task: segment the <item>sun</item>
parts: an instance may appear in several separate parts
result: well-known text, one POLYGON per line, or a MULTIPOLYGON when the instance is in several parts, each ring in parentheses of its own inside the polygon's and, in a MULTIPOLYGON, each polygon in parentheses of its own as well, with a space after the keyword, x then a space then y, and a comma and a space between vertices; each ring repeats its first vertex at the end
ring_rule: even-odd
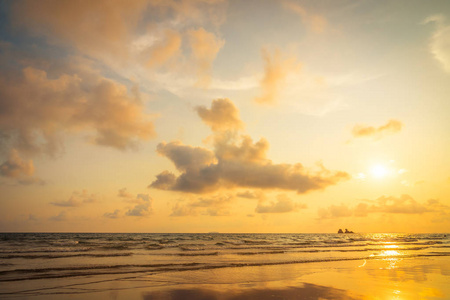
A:
POLYGON ((385 177, 388 173, 388 172, 387 168, 382 165, 374 165, 371 169, 370 171, 373 177, 377 178, 381 178, 385 177))

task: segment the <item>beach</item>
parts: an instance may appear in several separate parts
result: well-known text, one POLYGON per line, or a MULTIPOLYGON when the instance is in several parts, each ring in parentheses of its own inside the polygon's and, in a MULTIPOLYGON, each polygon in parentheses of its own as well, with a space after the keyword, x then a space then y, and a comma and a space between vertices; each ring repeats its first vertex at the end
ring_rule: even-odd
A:
MULTIPOLYGON (((25 254, 9 253, 5 244, 21 244, 16 241, 3 242, 0 278, 0 299, 228 299, 450 299, 450 260, 447 237, 443 235, 385 235, 376 237, 367 235, 342 236, 338 235, 202 235, 168 235, 175 243, 158 235, 112 235, 117 240, 111 241, 111 235, 96 235, 97 247, 108 240, 115 243, 120 239, 122 244, 115 250, 108 249, 109 256, 101 256, 102 252, 92 246, 88 250, 79 245, 83 238, 94 240, 93 236, 85 235, 77 236, 78 242, 64 248, 61 243, 75 236, 59 236, 58 244, 67 252, 58 252, 25 254), (156 238, 166 246, 155 250, 149 250, 136 245, 153 245, 156 238), (122 243, 128 238, 128 248, 122 243), (210 255, 215 248, 218 254, 210 255), (153 255, 156 250, 159 254, 153 255)), ((43 238, 33 237, 33 241, 43 243, 43 238)), ((56 238, 50 235, 45 238, 56 238)))

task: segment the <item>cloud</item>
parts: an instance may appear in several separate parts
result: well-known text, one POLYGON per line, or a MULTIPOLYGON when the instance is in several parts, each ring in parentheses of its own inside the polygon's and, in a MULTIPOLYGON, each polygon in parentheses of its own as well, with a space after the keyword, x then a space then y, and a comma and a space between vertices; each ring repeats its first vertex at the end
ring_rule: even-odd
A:
POLYGON ((118 196, 122 198, 132 198, 133 196, 132 194, 127 191, 127 188, 123 188, 118 191, 118 196))
POLYGON ((371 138, 377 140, 388 134, 392 134, 401 131, 403 124, 397 120, 391 119, 384 125, 377 127, 362 125, 356 125, 352 130, 352 135, 356 138, 371 138))
POLYGON ((103 215, 104 217, 112 219, 116 219, 120 217, 119 216, 120 210, 116 209, 114 212, 110 213, 108 213, 108 212, 103 215))
POLYGON ((232 101, 226 98, 213 100, 211 105, 211 109, 201 106, 196 107, 196 110, 199 116, 203 121, 206 124, 211 127, 212 131, 226 130, 230 130, 234 129, 238 130, 243 128, 243 123, 240 119, 239 112, 238 110, 232 101))
POLYGON ((215 156, 213 152, 204 148, 198 147, 193 147, 188 145, 184 145, 178 141, 173 141, 175 142, 165 143, 166 142, 160 143, 157 147, 157 153, 168 158, 172 161, 178 170, 183 172, 184 171, 197 170, 199 167, 213 164, 216 160, 215 156))
POLYGON ((144 107, 137 95, 130 95, 124 85, 94 74, 89 74, 81 72, 74 74, 49 75, 46 71, 32 67, 25 67, 17 78, 12 78, 11 74, 0 74, 0 132, 9 137, 6 143, 25 153, 45 152, 51 156, 61 152, 63 147, 63 136, 81 132, 90 134, 90 141, 95 144, 123 150, 135 147, 138 141, 147 140, 155 135, 152 123, 144 112, 144 107))
POLYGON ((226 20, 226 9, 228 0, 193 0, 187 1, 166 0, 162 1, 153 1, 151 5, 162 8, 167 7, 173 11, 168 12, 167 15, 175 15, 175 23, 182 23, 193 22, 200 24, 207 22, 211 22, 215 27, 220 25, 226 20))
POLYGON ((23 35, 36 36, 52 50, 58 53, 66 50, 92 59, 126 78, 148 78, 147 85, 166 86, 168 81, 161 83, 154 78, 168 75, 173 78, 171 86, 178 85, 174 82, 182 82, 183 88, 193 84, 192 71, 196 73, 198 86, 207 87, 210 81, 212 64, 225 41, 205 30, 204 27, 216 29, 226 20, 227 1, 212 1, 208 0, 180 1, 175 0, 159 1, 137 0, 130 3, 121 0, 117 1, 100 0, 93 2, 76 2, 68 0, 44 0, 37 3, 32 0, 19 0, 11 3, 11 28, 23 35))
POLYGON ((433 22, 436 24, 436 28, 431 37, 429 44, 430 52, 434 57, 442 66, 444 70, 448 73, 450 73, 450 25, 447 24, 446 19, 443 15, 433 15, 424 20, 423 24, 427 24, 433 22))
POLYGON ((97 197, 93 194, 88 194, 87 190, 83 190, 82 192, 74 191, 68 200, 64 201, 52 202, 49 203, 52 205, 62 207, 78 207, 84 205, 82 204, 92 203, 97 201, 97 197))
POLYGON ((216 57, 219 51, 224 45, 225 41, 216 37, 213 33, 209 32, 202 28, 195 30, 189 30, 188 35, 193 59, 196 63, 196 70, 198 79, 197 84, 200 87, 208 87, 211 81, 211 76, 212 64, 216 57))
POLYGON ((284 0, 286 1, 282 1, 282 7, 300 16, 303 24, 307 26, 309 29, 315 33, 323 33, 326 29, 328 25, 327 19, 323 16, 318 14, 311 14, 302 6, 297 3, 290 1, 284 0))
POLYGON ((391 196, 390 197, 382 196, 375 200, 375 204, 364 206, 358 206, 355 211, 361 216, 365 216, 369 213, 373 213, 380 212, 384 213, 417 214, 422 214, 426 212, 431 212, 435 211, 435 206, 439 204, 439 201, 435 200, 430 200, 426 203, 422 204, 413 199, 411 196, 404 194, 399 197, 395 197, 391 196))
POLYGON ((155 188, 163 190, 169 190, 176 183, 176 179, 177 179, 176 175, 166 170, 157 175, 156 176, 156 180, 151 183, 148 187, 149 188, 155 188))
POLYGON ((105 0, 82 2, 58 0, 46 0, 37 2, 30 0, 12 2, 12 15, 13 23, 18 27, 25 28, 35 33, 46 36, 50 42, 56 44, 60 43, 72 45, 82 52, 97 58, 112 56, 117 59, 125 59, 127 55, 127 47, 131 42, 142 13, 145 9, 148 2, 144 0, 138 0, 131 3, 124 1, 109 1, 105 0))
POLYGON ((229 195, 217 195, 209 197, 201 197, 197 199, 181 200, 176 203, 172 208, 172 213, 170 216, 178 217, 183 216, 194 216, 198 215, 219 216, 226 216, 230 215, 228 208, 229 203, 233 200, 233 196, 229 195))
POLYGON ((46 181, 42 179, 35 177, 25 177, 27 178, 22 178, 17 180, 18 183, 22 185, 31 185, 35 184, 40 185, 45 185, 46 183, 46 181))
POLYGON ((181 55, 181 51, 182 39, 181 35, 177 31, 170 29, 166 29, 164 35, 162 43, 157 44, 151 48, 150 53, 150 58, 147 63, 147 66, 151 68, 163 66, 172 61, 181 55))
POLYGON ((250 199, 259 199, 263 196, 261 195, 263 194, 255 192, 247 190, 248 191, 240 192, 239 192, 235 195, 238 197, 250 199))
POLYGON ((263 78, 260 82, 260 86, 262 90, 262 96, 254 98, 256 102, 262 104, 272 104, 276 102, 280 92, 288 75, 291 73, 295 73, 300 70, 301 64, 297 62, 295 56, 287 57, 288 58, 283 57, 279 49, 276 49, 272 55, 265 49, 263 49, 262 53, 265 63, 265 70, 263 78))
POLYGON ((409 195, 404 194, 399 197, 389 196, 384 196, 380 197, 375 200, 366 200, 366 202, 361 202, 354 206, 349 206, 342 204, 338 206, 334 205, 327 208, 322 208, 317 211, 320 219, 340 218, 353 216, 358 217, 365 217, 371 214, 380 213, 393 214, 420 215, 426 213, 443 213, 450 212, 450 207, 440 203, 440 201, 435 199, 431 199, 424 203, 419 203, 409 195))
POLYGON ((20 156, 16 149, 12 149, 7 160, 0 165, 0 175, 11 178, 18 178, 24 176, 32 176, 34 173, 34 168, 32 160, 24 161, 20 156))
POLYGON ((17 183, 23 185, 28 185, 35 184, 44 185, 45 181, 39 178, 33 176, 35 170, 32 159, 27 161, 21 158, 18 151, 15 149, 11 149, 7 160, 3 162, 0 166, 0 175, 7 178, 16 180, 17 183))
MULTIPOLYGON (((269 146, 268 142, 263 138, 256 143, 247 135, 237 135, 234 131, 214 132, 214 151, 204 148, 185 145, 180 142, 160 143, 157 147, 158 153, 170 159, 181 174, 177 176, 169 171, 165 171, 159 174, 149 187, 167 190, 196 193, 214 192, 222 188, 246 188, 277 189, 297 191, 297 193, 304 193, 315 190, 321 190, 342 180, 346 180, 350 177, 347 173, 338 171, 333 173, 322 166, 315 171, 304 168, 301 164, 275 164, 265 156, 269 146)), ((234 110, 226 110, 223 114, 232 114, 234 110)))
POLYGON ((336 218, 347 217, 352 216, 353 212, 346 205, 342 204, 338 205, 331 205, 330 207, 326 208, 322 208, 318 210, 318 212, 319 218, 324 219, 336 218))
MULTIPOLYGON (((167 172, 159 174, 156 180, 149 187, 178 191, 197 193, 212 192, 224 187, 229 188, 238 187, 247 188, 280 189, 297 191, 299 193, 305 193, 314 190, 321 190, 342 180, 348 179, 349 175, 344 172, 334 172, 324 169, 317 172, 313 172, 306 169, 300 164, 274 164, 269 159, 261 160, 255 160, 247 159, 247 155, 253 152, 251 148, 256 148, 255 144, 248 145, 244 143, 240 145, 231 145, 235 148, 238 155, 233 156, 234 152, 229 156, 217 157, 217 163, 199 164, 194 164, 192 161, 187 164, 194 166, 193 168, 186 168, 177 178, 174 174, 167 172)), ((187 149, 191 149, 191 146, 184 145, 179 142, 173 142, 169 144, 158 144, 158 153, 169 153, 166 146, 177 150, 170 153, 182 153, 187 149)), ((180 157, 166 155, 178 168, 180 157)), ((209 150, 200 148, 205 152, 209 150)))
POLYGON ((128 210, 125 214, 126 216, 130 216, 141 217, 147 216, 153 213, 152 204, 152 200, 148 195, 144 194, 138 194, 136 198, 136 200, 137 204, 132 208, 128 210))
POLYGON ((30 214, 29 213, 28 220, 31 221, 35 222, 39 221, 38 217, 34 216, 36 215, 30 214))
POLYGON ((61 211, 58 215, 50 217, 49 220, 51 221, 55 221, 59 222, 68 220, 67 219, 67 216, 65 211, 61 211))
POLYGON ((125 211, 124 216, 141 217, 145 217, 151 215, 153 212, 152 203, 153 201, 149 195, 145 194, 138 194, 134 197, 131 193, 128 192, 126 188, 123 188, 118 191, 118 197, 123 198, 124 202, 128 203, 128 207, 124 209, 117 209, 112 212, 107 212, 102 215, 106 218, 115 219, 119 219, 122 215, 122 211, 125 211))
POLYGON ((256 213, 284 213, 291 212, 295 211, 299 209, 305 209, 307 205, 303 204, 297 204, 292 200, 284 194, 280 194, 279 196, 278 194, 276 201, 273 201, 268 204, 264 204, 261 200, 258 204, 255 210, 256 213))

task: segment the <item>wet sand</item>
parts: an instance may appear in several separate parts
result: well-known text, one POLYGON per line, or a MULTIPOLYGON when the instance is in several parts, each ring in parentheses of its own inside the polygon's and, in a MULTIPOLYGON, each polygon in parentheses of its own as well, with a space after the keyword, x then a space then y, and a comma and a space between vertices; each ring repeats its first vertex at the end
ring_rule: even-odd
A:
POLYGON ((157 299, 178 300, 185 299, 216 300, 255 299, 261 300, 276 299, 396 299, 400 300, 419 299, 450 299, 450 257, 437 257, 427 258, 405 258, 401 259, 391 258, 372 260, 330 262, 216 269, 152 274, 147 273, 108 276, 82 277, 31 280, 0 283, 0 299, 139 299, 148 300, 157 299))

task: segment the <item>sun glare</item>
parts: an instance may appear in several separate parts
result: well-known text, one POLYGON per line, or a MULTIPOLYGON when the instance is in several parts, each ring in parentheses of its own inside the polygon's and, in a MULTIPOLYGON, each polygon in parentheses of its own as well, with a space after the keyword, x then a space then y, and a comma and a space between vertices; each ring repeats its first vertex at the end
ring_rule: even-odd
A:
POLYGON ((385 177, 388 173, 388 172, 387 168, 381 165, 374 165, 371 169, 370 171, 373 177, 380 178, 381 178, 385 177))

